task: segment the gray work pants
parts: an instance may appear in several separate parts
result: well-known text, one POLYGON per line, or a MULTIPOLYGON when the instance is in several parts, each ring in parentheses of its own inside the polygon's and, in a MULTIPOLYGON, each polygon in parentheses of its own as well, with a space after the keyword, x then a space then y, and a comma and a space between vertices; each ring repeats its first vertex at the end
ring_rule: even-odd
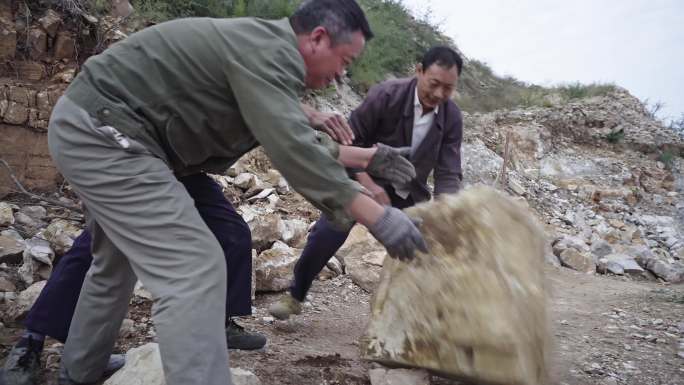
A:
POLYGON ((164 161, 154 156, 137 141, 121 136, 116 129, 103 125, 67 98, 62 96, 53 110, 48 132, 49 148, 55 163, 86 206, 93 237, 93 263, 85 279, 63 354, 63 364, 72 379, 79 382, 94 382, 101 376, 119 333, 137 277, 154 296, 153 319, 158 338, 167 385, 231 385, 224 323, 226 311, 226 267, 223 250, 198 213, 191 198, 164 161))

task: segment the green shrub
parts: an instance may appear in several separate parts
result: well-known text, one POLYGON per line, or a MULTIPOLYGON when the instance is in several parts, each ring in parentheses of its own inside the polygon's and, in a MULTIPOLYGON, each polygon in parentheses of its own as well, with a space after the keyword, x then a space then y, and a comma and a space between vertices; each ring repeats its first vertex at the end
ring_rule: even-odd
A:
POLYGON ((301 2, 301 0, 253 0, 248 10, 250 16, 255 16, 265 18, 278 18, 289 17, 296 9, 301 2))
POLYGON ((363 55, 350 69, 349 74, 355 88, 365 91, 372 85, 385 79, 390 75, 401 77, 412 73, 415 65, 427 49, 437 44, 450 44, 449 40, 443 36, 432 26, 425 22, 414 19, 400 2, 395 0, 360 0, 359 4, 363 7, 375 36, 368 44, 363 55))
POLYGON ((253 16, 267 18, 280 18, 288 16, 292 13, 301 0, 194 0, 190 1, 184 0, 139 0, 134 3, 138 17, 155 22, 159 22, 171 19, 185 17, 232 17, 253 16))
POLYGON ((615 85, 611 84, 596 83, 586 84, 582 84, 578 82, 562 85, 555 88, 558 92, 568 100, 585 98, 597 96, 602 96, 615 91, 616 89, 615 85))
POLYGON ((525 83, 511 77, 498 77, 487 64, 476 60, 471 60, 466 66, 459 85, 460 92, 456 99, 461 108, 468 112, 489 112, 500 109, 507 109, 535 107, 554 107, 549 97, 557 94, 564 100, 574 100, 582 98, 605 95, 616 90, 613 84, 602 84, 596 83, 587 85, 576 83, 547 88, 525 83))
POLYGON ((558 87, 562 94, 569 99, 579 99, 584 98, 588 96, 588 88, 578 82, 570 84, 564 86, 558 87))
POLYGON ((612 132, 607 135, 606 138, 607 141, 614 144, 619 143, 624 137, 624 133, 623 129, 618 131, 612 132))
MULTIPOLYGON (((410 14, 400 0, 357 0, 364 10, 375 35, 374 39, 369 42, 362 57, 350 67, 349 74, 355 89, 363 93, 371 86, 390 77, 410 76, 414 71, 414 66, 428 49, 435 45, 446 45, 455 46, 454 42, 440 32, 438 28, 430 23, 429 16, 418 19, 410 14)), ((497 76, 488 64, 471 58, 467 61, 458 86, 458 95, 454 98, 463 110, 469 112, 490 112, 495 110, 537 106, 552 107, 548 95, 560 95, 565 101, 606 94, 615 90, 615 86, 608 84, 588 84, 572 83, 549 88, 528 84, 509 76, 497 76)), ((149 21, 158 22, 180 17, 200 16, 217 17, 229 17, 252 16, 267 18, 279 18, 289 16, 302 1, 298 0, 133 0, 136 11, 135 17, 142 27, 149 21)), ((86 4, 95 14, 107 12, 110 0, 57 0, 86 4)), ((606 138, 618 142, 622 137, 606 138)))
POLYGON ((668 149, 665 149, 667 150, 662 151, 658 157, 658 161, 662 162, 669 171, 674 165, 676 154, 672 151, 668 149))

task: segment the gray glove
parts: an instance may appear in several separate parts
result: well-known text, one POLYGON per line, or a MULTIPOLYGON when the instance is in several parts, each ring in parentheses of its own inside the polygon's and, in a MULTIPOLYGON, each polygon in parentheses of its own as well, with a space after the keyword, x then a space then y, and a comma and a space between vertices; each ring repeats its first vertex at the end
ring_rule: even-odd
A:
POLYGON ((408 261, 413 259, 415 255, 415 248, 423 252, 427 252, 427 246, 420 232, 417 227, 418 221, 410 218, 402 211, 393 207, 386 207, 384 213, 378 221, 369 227, 370 232, 379 242, 383 244, 391 257, 404 261, 408 261))
POLYGON ((415 178, 416 174, 414 166, 406 157, 410 155, 411 147, 403 147, 397 148, 378 143, 376 152, 370 161, 365 171, 371 175, 388 181, 398 185, 402 185, 406 184, 415 178))

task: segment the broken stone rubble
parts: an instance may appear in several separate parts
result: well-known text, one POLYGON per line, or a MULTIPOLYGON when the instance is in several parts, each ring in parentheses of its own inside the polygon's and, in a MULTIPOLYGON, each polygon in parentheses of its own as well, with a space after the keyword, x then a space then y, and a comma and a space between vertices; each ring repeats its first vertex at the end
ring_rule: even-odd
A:
POLYGON ((35 237, 25 241, 25 248, 23 254, 23 264, 18 270, 19 275, 25 284, 30 285, 37 281, 48 279, 52 269, 55 254, 51 247, 49 242, 41 237, 35 237))
MULTIPOLYGON (((158 344, 154 343, 149 343, 130 350, 126 353, 126 362, 125 366, 113 374, 110 378, 105 381, 103 385, 132 385, 136 384, 153 385, 165 385, 161 356, 159 350, 158 344)), ((233 385, 261 385, 260 380, 250 371, 239 368, 230 368, 233 385)))
POLYGON ((377 368, 369 370, 369 376, 371 385, 430 385, 430 376, 428 372, 424 370, 412 369, 394 369, 377 368))
POLYGON ((290 285, 293 275, 294 266, 301 251, 290 248, 287 244, 276 241, 271 249, 266 250, 259 254, 254 263, 255 268, 256 288, 256 292, 274 292, 286 290, 290 285))
MULTIPOLYGON (((676 211, 681 203, 668 169, 631 148, 622 152, 604 147, 599 134, 590 136, 600 138, 577 145, 574 140, 579 136, 570 132, 574 126, 562 127, 559 121, 580 125, 583 132, 591 132, 586 123, 577 118, 577 114, 562 108, 564 115, 554 116, 555 112, 535 112, 528 116, 503 113, 496 113, 495 135, 488 136, 477 134, 475 139, 468 138, 464 144, 464 163, 466 182, 492 185, 499 175, 503 161, 493 139, 501 128, 521 128, 525 125, 543 130, 548 123, 558 135, 552 137, 545 133, 536 134, 528 132, 516 136, 509 171, 515 183, 507 183, 507 191, 523 197, 542 222, 548 225, 548 239, 575 237, 583 242, 572 242, 570 248, 585 254, 585 261, 592 260, 598 273, 624 274, 624 267, 606 256, 619 254, 636 262, 640 268, 655 275, 662 281, 676 282, 683 280, 681 229, 676 211), (609 262, 612 269, 602 269, 604 262, 609 262), (523 118, 527 123, 510 123, 523 118)), ((236 206, 249 222, 260 222, 264 214, 275 214, 281 217, 281 223, 292 220, 313 221, 315 217, 299 217, 295 211, 281 210, 287 191, 279 189, 277 179, 270 178, 271 172, 243 168, 232 177, 249 172, 276 190, 265 197, 247 201, 245 197, 257 190, 240 189, 236 206), (281 200, 273 203, 268 198, 281 200)), ((0 91, 0 105, 2 112, 9 111, 9 120, 30 122, 32 118, 46 122, 51 103, 46 90, 39 90, 32 101, 29 93, 15 89, 10 100, 0 91)), ((347 272, 357 284, 372 289, 378 279, 374 277, 358 277, 353 266, 360 266, 356 271, 371 272, 382 264, 381 249, 360 252, 356 262, 351 258, 345 260, 353 267, 346 270, 340 262, 336 274, 347 272)), ((638 124, 640 117, 629 112, 632 128, 630 143, 642 142, 652 146, 648 138, 651 134, 641 135, 633 130, 648 130, 651 124, 638 124)), ((262 252, 271 249, 278 240, 288 243, 290 247, 301 247, 301 243, 288 241, 289 236, 282 225, 276 235, 266 234, 262 252)), ((43 218, 36 228, 27 232, 24 223, 0 224, 0 230, 17 227, 29 240, 55 218, 43 218)), ((585 105, 580 106, 590 116, 607 115, 606 122, 614 120, 613 113, 587 110, 585 105)), ((16 271, 21 263, 24 246, 20 246, 19 261, 9 262, 9 269, 16 271)), ((10 282, 21 289, 25 284, 9 275, 10 282)), ((556 254, 549 252, 547 256, 549 262, 559 261, 556 254)), ((621 279, 644 279, 641 275, 628 275, 621 279)), ((222 188, 236 188, 228 178, 222 188)), ((468 124, 470 131, 479 131, 481 126, 468 124)), ((677 173, 679 160, 675 160, 673 175, 677 173)), ((7 298, 14 302, 17 294, 11 293, 7 298)), ((58 246, 51 241, 51 246, 59 255, 58 246)), ((2 40, 0 36, 0 53, 2 49, 2 40)), ((17 206, 12 212, 20 212, 17 206)))
POLYGON ((0 202, 0 226, 9 226, 14 224, 15 220, 12 208, 10 205, 5 202, 0 202))
POLYGON ((51 244, 57 254, 62 255, 66 253, 72 246, 75 239, 80 235, 82 231, 78 225, 63 219, 56 219, 49 224, 43 233, 43 235, 47 241, 51 244))
MULTIPOLYGON (((25 317, 39 295, 46 283, 46 281, 41 281, 33 284, 19 294, 14 300, 10 300, 6 313, 4 313, 2 317, 4 322, 9 323, 16 323, 21 321, 25 317)), ((7 295, 5 299, 7 302, 7 295)))

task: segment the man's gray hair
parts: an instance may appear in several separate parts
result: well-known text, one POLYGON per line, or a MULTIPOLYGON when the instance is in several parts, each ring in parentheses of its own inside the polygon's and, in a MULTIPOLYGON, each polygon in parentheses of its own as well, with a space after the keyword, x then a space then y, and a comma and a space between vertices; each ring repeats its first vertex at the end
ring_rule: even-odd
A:
POLYGON ((363 11, 355 0, 308 0, 301 4, 289 19, 296 34, 308 33, 317 27, 322 26, 327 30, 333 44, 350 42, 351 34, 358 31, 362 32, 366 42, 374 36, 363 11))

